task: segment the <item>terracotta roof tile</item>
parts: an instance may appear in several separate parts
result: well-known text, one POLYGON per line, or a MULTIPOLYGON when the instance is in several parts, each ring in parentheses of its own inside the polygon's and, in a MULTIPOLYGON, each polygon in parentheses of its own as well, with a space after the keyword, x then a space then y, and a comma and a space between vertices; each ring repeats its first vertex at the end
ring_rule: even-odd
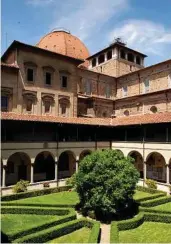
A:
POLYGON ((24 114, 18 114, 10 112, 2 112, 1 115, 1 119, 4 120, 10 120, 31 121, 44 122, 59 123, 80 124, 90 125, 109 126, 119 126, 130 125, 145 124, 164 123, 171 122, 171 112, 154 114, 139 115, 126 117, 121 117, 110 119, 112 118, 79 118, 75 117, 67 118, 63 117, 47 116, 30 115, 24 114))

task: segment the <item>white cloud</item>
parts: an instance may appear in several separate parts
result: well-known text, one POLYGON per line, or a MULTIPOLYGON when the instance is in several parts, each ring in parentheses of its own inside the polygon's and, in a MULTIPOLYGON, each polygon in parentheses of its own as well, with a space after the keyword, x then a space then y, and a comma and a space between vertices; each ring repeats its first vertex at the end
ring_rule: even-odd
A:
POLYGON ((56 10, 54 14, 54 20, 49 29, 62 26, 68 29, 75 35, 79 37, 83 40, 89 38, 93 38, 94 33, 98 30, 100 30, 105 23, 112 17, 113 17, 124 10, 128 8, 128 0, 75 0, 73 1, 65 0, 65 4, 59 4, 56 6, 56 10))
POLYGON ((53 0, 27 0, 27 3, 35 6, 43 6, 56 2, 53 0))
POLYGON ((148 54, 154 54, 160 56, 164 56, 168 57, 170 56, 168 48, 168 44, 171 45, 171 29, 168 29, 162 25, 151 21, 145 20, 127 20, 129 21, 123 23, 118 27, 117 27, 110 32, 109 37, 109 41, 111 41, 116 37, 120 37, 126 42, 128 46, 148 54))

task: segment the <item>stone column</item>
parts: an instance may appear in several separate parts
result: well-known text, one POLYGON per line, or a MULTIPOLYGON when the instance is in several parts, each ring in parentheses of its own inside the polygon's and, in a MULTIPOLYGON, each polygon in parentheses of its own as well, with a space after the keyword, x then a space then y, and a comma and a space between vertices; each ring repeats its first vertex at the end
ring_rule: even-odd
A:
POLYGON ((55 157, 55 181, 58 181, 58 159, 59 158, 55 157))
POLYGON ((98 62, 98 57, 96 57, 96 67, 99 63, 98 62))
POLYGON ((146 178, 146 172, 147 174, 146 170, 147 166, 146 168, 146 163, 145 161, 143 167, 144 165, 143 169, 144 179, 145 182, 146 178))
POLYGON ((31 158, 31 171, 30 182, 31 184, 34 183, 34 166, 35 158, 31 158))
POLYGON ((170 171, 169 164, 167 164, 166 167, 166 183, 169 184, 170 182, 170 171))
POLYGON ((6 187, 6 171, 7 163, 7 159, 3 159, 2 162, 3 160, 2 172, 3 170, 2 175, 2 187, 6 187))
POLYGON ((104 54, 105 60, 104 60, 106 63, 107 59, 107 53, 104 54))
POLYGON ((79 156, 77 156, 76 159, 76 174, 78 172, 79 160, 79 156))

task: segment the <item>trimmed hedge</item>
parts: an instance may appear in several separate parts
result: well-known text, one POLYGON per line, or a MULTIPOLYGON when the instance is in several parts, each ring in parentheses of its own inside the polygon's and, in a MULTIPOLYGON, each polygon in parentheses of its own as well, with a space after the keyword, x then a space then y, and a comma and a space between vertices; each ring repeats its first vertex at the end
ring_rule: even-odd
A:
POLYGON ((29 207, 48 207, 52 208, 50 207, 54 208, 52 207, 57 208, 74 208, 75 206, 75 204, 45 204, 41 203, 37 204, 33 203, 34 204, 30 203, 26 203, 14 202, 3 202, 2 201, 1 206, 14 206, 29 207))
POLYGON ((98 221, 92 223, 92 226, 93 224, 91 231, 88 241, 88 243, 99 243, 100 229, 100 222, 96 222, 98 221))
POLYGON ((76 219, 76 214, 73 214, 73 213, 69 215, 60 219, 43 224, 42 225, 31 228, 17 233, 15 234, 9 235, 9 239, 12 241, 14 241, 16 239, 21 238, 27 235, 29 235, 36 232, 41 231, 48 228, 58 225, 71 221, 76 219))
POLYGON ((58 187, 45 189, 32 191, 20 193, 18 193, 10 195, 3 196, 1 197, 1 201, 10 201, 17 200, 25 198, 34 197, 38 196, 45 195, 53 193, 61 192, 62 191, 66 191, 70 189, 72 187, 70 186, 61 186, 63 187, 58 187))
POLYGON ((145 221, 158 222, 167 223, 171 223, 171 216, 166 215, 168 214, 163 215, 165 214, 149 213, 144 213, 144 219, 145 221))
POLYGON ((137 190, 149 193, 153 194, 158 193, 163 193, 163 195, 166 195, 168 193, 154 189, 141 186, 136 186, 136 188, 137 190))
POLYGON ((114 220, 111 224, 110 243, 119 243, 119 231, 122 231, 136 228, 142 224, 144 223, 144 221, 156 222, 167 223, 171 223, 171 215, 168 216, 167 214, 151 213, 147 213, 141 212, 139 215, 132 219, 128 220, 123 220, 118 222, 114 222, 114 220))
POLYGON ((68 234, 85 226, 89 227, 87 228, 92 228, 93 226, 93 222, 88 221, 84 219, 79 219, 81 220, 74 220, 68 223, 67 223, 49 228, 45 230, 23 237, 15 240, 16 243, 44 243, 54 239, 61 236, 68 234))
POLYGON ((59 215, 57 216, 65 215, 69 214, 69 209, 63 209, 47 208, 28 208, 12 207, 3 207, 2 205, 1 209, 1 213, 4 214, 27 214, 44 215, 59 215))
POLYGON ((140 206, 145 207, 151 207, 163 204, 169 202, 171 202, 171 197, 161 197, 153 200, 151 200, 140 202, 140 206))
POLYGON ((165 196, 165 194, 163 193, 157 193, 159 194, 154 194, 151 196, 144 197, 136 200, 136 202, 140 203, 141 202, 154 199, 159 198, 165 196))
POLYGON ((117 224, 118 224, 118 229, 119 231, 124 230, 132 229, 136 228, 141 225, 144 221, 144 217, 143 213, 139 213, 136 217, 132 218, 133 219, 119 221, 117 224))
POLYGON ((113 221, 111 224, 110 237, 110 243, 119 243, 119 232, 117 223, 113 221))
POLYGON ((167 211, 159 210, 148 208, 140 207, 139 210, 143 212, 153 213, 160 214, 167 214, 171 215, 171 211, 167 211))

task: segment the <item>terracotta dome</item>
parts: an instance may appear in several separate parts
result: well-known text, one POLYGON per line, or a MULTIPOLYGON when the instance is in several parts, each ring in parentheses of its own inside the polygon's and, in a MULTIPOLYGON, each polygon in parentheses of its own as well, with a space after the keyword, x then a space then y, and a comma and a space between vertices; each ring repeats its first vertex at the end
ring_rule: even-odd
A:
POLYGON ((80 39, 72 35, 68 32, 63 30, 56 30, 49 33, 42 38, 36 46, 45 49, 68 56, 79 59, 85 59, 90 56, 89 52, 85 45, 80 41, 80 39))

